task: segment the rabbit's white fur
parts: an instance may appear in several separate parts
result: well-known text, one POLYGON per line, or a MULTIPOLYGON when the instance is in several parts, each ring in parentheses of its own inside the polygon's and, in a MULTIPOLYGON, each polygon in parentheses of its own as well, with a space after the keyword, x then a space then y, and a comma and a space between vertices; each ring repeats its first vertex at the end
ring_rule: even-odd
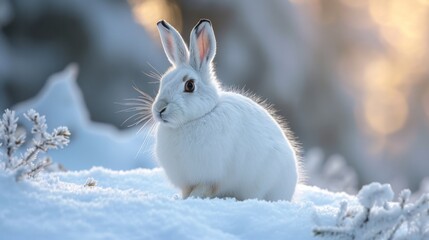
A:
POLYGON ((213 71, 212 63, 216 50, 216 43, 211 23, 207 20, 201 20, 191 32, 189 52, 179 33, 170 25, 164 21, 158 22, 158 27, 165 52, 173 67, 165 73, 160 82, 160 89, 152 107, 152 115, 158 122, 155 151, 157 159, 171 182, 182 190, 183 197, 233 197, 240 200, 253 198, 269 200, 290 200, 294 193, 298 178, 298 159, 293 146, 279 124, 266 108, 240 93, 222 90, 213 71), (185 84, 191 78, 194 82, 195 87, 193 92, 184 92, 185 84))

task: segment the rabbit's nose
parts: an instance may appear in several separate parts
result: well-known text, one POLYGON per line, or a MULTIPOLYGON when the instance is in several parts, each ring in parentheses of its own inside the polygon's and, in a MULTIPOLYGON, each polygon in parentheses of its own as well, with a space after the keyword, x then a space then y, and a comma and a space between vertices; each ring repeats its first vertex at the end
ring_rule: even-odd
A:
POLYGON ((164 120, 163 117, 163 115, 162 114, 166 111, 167 107, 166 106, 162 108, 159 112, 159 117, 163 120, 164 120))

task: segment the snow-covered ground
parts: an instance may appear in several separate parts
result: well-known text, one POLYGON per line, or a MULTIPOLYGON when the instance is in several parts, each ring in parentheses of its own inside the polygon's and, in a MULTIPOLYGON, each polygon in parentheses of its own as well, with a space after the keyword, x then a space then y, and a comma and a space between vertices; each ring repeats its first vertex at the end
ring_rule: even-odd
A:
POLYGON ((0 231, 1 239, 314 239, 312 229, 319 224, 326 225, 334 225, 337 208, 342 200, 355 201, 353 197, 345 194, 335 194, 315 187, 301 186, 299 197, 293 202, 270 202, 254 200, 238 201, 231 199, 191 199, 183 200, 178 196, 179 192, 170 185, 161 169, 139 169, 124 171, 115 171, 97 167, 89 170, 42 174, 38 181, 15 182, 14 178, 10 176, 0 175, 0 231), (95 187, 84 186, 89 178, 93 178, 97 182, 95 187))

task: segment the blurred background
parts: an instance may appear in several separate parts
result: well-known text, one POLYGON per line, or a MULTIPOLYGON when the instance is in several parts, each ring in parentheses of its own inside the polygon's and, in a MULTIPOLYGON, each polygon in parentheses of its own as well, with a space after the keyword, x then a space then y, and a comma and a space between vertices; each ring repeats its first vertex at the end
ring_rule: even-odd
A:
POLYGON ((428 64, 429 0, 334 0, 330 1, 312 0, 235 1, 181 0, 70 0, 66 1, 48 0, 0 0, 0 108, 4 109, 36 95, 44 85, 48 77, 74 61, 79 67, 78 84, 92 120, 112 124, 119 129, 126 116, 116 113, 121 107, 114 103, 137 95, 131 85, 136 85, 154 97, 158 87, 148 75, 152 72, 163 72, 170 66, 162 50, 155 23, 164 18, 179 30, 188 42, 191 29, 201 17, 212 20, 216 35, 218 50, 215 60, 218 77, 224 86, 232 86, 249 90, 266 99, 284 116, 301 145, 304 164, 308 175, 308 182, 334 190, 353 192, 361 185, 372 181, 389 182, 396 190, 408 187, 416 191, 428 186, 429 164, 429 72, 428 64))

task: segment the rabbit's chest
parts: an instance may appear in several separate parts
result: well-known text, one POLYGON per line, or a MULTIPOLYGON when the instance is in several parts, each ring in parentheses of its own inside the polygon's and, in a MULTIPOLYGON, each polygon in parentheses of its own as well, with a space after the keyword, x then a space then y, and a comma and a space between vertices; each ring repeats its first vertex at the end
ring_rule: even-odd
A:
POLYGON ((158 145, 159 151, 165 151, 170 159, 184 163, 190 161, 195 164, 197 162, 207 162, 214 161, 213 159, 217 156, 222 155, 218 152, 217 145, 222 144, 222 140, 218 133, 212 133, 209 135, 205 134, 201 135, 200 134, 196 135, 182 131, 175 131, 177 132, 166 133, 160 132, 158 139, 158 145))
POLYGON ((219 178, 225 167, 227 160, 226 152, 219 149, 226 147, 222 145, 221 133, 203 133, 188 132, 184 129, 182 131, 174 129, 158 129, 156 148, 156 152, 158 160, 167 173, 173 181, 182 182, 198 182, 202 180, 214 180, 219 178))

